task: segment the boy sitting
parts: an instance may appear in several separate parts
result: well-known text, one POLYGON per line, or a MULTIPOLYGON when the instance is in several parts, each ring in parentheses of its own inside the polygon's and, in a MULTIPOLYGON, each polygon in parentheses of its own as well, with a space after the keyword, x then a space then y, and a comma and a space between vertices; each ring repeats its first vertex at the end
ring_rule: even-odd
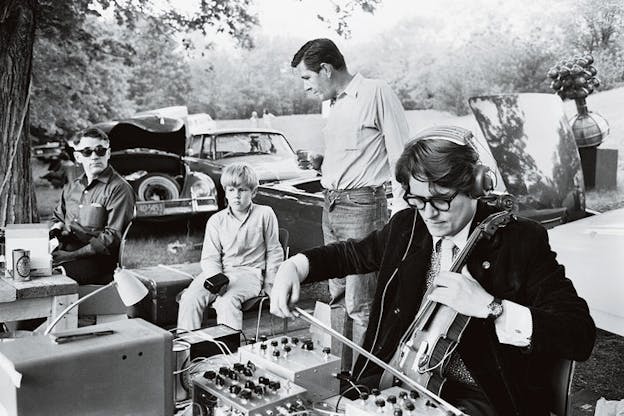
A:
POLYGON ((259 184, 256 174, 249 165, 242 163, 228 165, 222 173, 221 180, 228 206, 221 211, 211 216, 207 222, 200 263, 202 271, 191 283, 181 296, 178 317, 178 327, 189 330, 200 329, 204 310, 212 304, 217 314, 217 322, 238 330, 242 329, 242 303, 260 294, 264 284, 265 292, 269 293, 277 268, 283 260, 283 251, 278 238, 278 221, 271 207, 251 203, 259 184), (217 294, 212 293, 203 286, 206 279, 220 273, 225 274, 229 280, 227 286, 217 294))

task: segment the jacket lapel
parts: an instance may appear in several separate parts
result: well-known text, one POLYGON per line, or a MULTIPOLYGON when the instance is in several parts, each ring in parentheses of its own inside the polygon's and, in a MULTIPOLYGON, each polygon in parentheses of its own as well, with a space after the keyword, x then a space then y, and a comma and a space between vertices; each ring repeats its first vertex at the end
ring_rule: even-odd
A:
MULTIPOLYGON (((490 240, 486 238, 482 238, 476 245, 467 262, 468 269, 475 280, 477 280, 486 291, 491 291, 493 283, 493 277, 496 271, 496 260, 498 257, 499 247, 490 240)), ((477 206, 477 211, 470 228, 472 234, 478 225, 482 223, 487 217, 498 211, 494 208, 489 206, 483 202, 479 202, 477 206)))

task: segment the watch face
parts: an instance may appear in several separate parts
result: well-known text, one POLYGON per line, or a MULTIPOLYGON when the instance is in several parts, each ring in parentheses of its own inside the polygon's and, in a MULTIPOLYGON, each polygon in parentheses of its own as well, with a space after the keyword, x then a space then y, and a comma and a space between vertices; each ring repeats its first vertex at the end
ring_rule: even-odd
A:
POLYGON ((503 310, 502 304, 498 302, 495 300, 488 305, 489 311, 489 317, 494 319, 499 317, 502 314, 503 310))

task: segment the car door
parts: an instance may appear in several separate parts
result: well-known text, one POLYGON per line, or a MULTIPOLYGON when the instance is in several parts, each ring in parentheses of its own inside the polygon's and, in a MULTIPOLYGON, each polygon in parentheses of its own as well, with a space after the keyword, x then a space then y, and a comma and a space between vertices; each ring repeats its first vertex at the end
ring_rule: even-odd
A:
POLYGON ((253 202, 272 207, 278 219, 279 227, 287 229, 289 233, 289 243, 291 256, 303 250, 323 245, 322 220, 322 213, 324 201, 319 179, 294 180, 261 185, 253 202))

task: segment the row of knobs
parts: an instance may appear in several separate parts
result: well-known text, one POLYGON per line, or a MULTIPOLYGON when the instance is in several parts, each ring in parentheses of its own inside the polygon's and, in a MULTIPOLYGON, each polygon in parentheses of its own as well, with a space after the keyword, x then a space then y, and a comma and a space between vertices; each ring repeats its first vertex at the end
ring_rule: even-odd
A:
MULTIPOLYGON (((289 344, 289 341, 287 337, 282 337, 279 342, 276 340, 272 340, 270 344, 272 348, 272 356, 275 358, 279 358, 281 355, 280 349, 278 347, 281 342, 282 346, 282 349, 286 357, 292 350, 292 348, 289 344)), ((314 345, 313 341, 309 339, 306 339, 301 341, 301 349, 308 351, 314 350, 314 345)), ((262 353, 266 353, 268 348, 266 336, 260 336, 260 345, 259 347, 262 353)), ((324 347, 322 351, 325 356, 328 357, 332 350, 328 347, 324 347)), ((290 341, 294 347, 298 345, 300 340, 296 337, 293 337, 290 341)))
MULTIPOLYGON (((302 400, 298 399, 295 403, 288 402, 276 408, 277 414, 284 416, 288 415, 292 413, 302 414, 306 409, 305 405, 304 405, 302 400)), ((271 409, 267 409, 264 413, 257 413, 253 416, 277 416, 275 411, 271 409)))
MULTIPOLYGON (((386 397, 382 397, 379 389, 372 389, 370 394, 365 392, 360 393, 359 397, 365 404, 369 404, 372 401, 379 411, 383 411, 387 403, 393 408, 393 416, 403 416, 403 409, 407 410, 409 413, 416 409, 413 401, 420 397, 418 392, 414 390, 408 391, 401 391, 398 398, 394 395, 390 395, 386 397), (396 403, 400 401, 399 405, 396 403)), ((429 400, 426 401, 426 406, 433 407, 437 407, 434 403, 429 400)))
POLYGON ((257 382, 250 380, 246 380, 243 386, 239 383, 240 377, 239 372, 248 377, 253 376, 251 369, 237 362, 234 370, 221 366, 218 372, 211 370, 204 372, 203 377, 207 380, 214 383, 217 387, 225 387, 226 383, 226 378, 232 380, 233 384, 229 386, 229 392, 234 395, 249 401, 252 397, 252 393, 262 398, 268 392, 277 392, 281 387, 280 381, 271 381, 268 377, 260 376, 257 382))

